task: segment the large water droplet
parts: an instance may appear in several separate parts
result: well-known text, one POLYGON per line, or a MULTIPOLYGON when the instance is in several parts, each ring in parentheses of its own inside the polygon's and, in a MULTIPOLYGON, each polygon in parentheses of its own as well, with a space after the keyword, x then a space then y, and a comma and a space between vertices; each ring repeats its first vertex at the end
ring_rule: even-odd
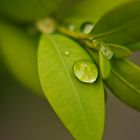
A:
POLYGON ((81 31, 86 34, 91 33, 89 32, 93 29, 94 25, 92 22, 87 22, 83 23, 81 27, 81 31))
POLYGON ((95 82, 98 76, 98 70, 95 64, 92 62, 88 60, 79 60, 75 62, 73 67, 74 73, 77 78, 78 79, 82 82, 87 83, 91 83, 95 82))
POLYGON ((65 56, 69 56, 70 55, 70 51, 66 51, 64 52, 65 56))
POLYGON ((105 58, 109 60, 110 59, 113 57, 113 52, 106 44, 102 43, 100 49, 101 54, 102 53, 105 58))

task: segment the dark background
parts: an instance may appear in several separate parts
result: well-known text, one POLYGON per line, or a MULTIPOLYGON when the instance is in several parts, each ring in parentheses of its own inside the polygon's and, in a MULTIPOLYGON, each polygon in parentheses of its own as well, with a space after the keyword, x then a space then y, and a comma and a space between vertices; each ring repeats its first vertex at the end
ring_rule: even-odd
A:
MULTIPOLYGON (((63 126, 45 99, 37 96, 27 90, 20 85, 18 83, 11 75, 7 73, 1 76, 0 91, 0 140, 74 140, 71 136, 63 126), (10 76, 12 78, 5 78, 10 76)), ((140 140, 140 113, 130 108, 121 102, 108 91, 107 97, 106 110, 106 125, 105 132, 103 140, 140 140)), ((140 53, 136 53, 131 59, 140 66, 140 53)))

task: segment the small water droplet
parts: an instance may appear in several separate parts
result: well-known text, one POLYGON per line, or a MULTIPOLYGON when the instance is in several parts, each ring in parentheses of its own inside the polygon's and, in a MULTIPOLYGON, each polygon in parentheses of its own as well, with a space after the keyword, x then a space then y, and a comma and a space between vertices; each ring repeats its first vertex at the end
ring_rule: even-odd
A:
POLYGON ((63 53, 67 56, 71 55, 70 54, 70 51, 66 51, 63 53))
POLYGON ((77 78, 78 79, 82 82, 87 83, 91 83, 95 82, 98 76, 98 70, 95 64, 89 60, 86 60, 82 59, 84 60, 79 60, 75 62, 73 67, 74 73, 77 78))
POLYGON ((109 60, 113 57, 113 51, 105 44, 101 44, 100 50, 104 57, 109 60))
POLYGON ((83 23, 81 27, 81 31, 86 34, 91 33, 89 32, 93 29, 94 25, 92 22, 87 22, 83 23))

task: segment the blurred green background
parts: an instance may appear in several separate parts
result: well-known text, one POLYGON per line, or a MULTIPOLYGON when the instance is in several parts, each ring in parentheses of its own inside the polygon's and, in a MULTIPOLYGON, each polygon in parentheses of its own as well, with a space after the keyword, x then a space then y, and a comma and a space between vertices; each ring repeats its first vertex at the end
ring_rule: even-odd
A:
MULTIPOLYGON (((11 73, 9 68, 5 64, 2 58, 1 51, 0 47, 0 140, 63 140, 74 140, 71 136, 60 121, 48 103, 44 96, 39 96, 35 94, 30 89, 26 88, 21 84, 17 80, 11 73)), ((104 136, 103 140, 140 140, 140 113, 130 108, 121 102, 108 91, 107 93, 106 112, 106 124, 104 136)), ((39 19, 48 15, 57 9, 61 4, 62 6, 62 1, 68 1, 66 0, 58 0, 52 1, 40 0, 21 0, 23 1, 15 0, 7 0, 0 0, 0 16, 9 20, 10 19, 12 23, 14 22, 18 25, 25 27, 27 23, 33 22, 39 19)), ((115 0, 105 0, 109 2, 95 0, 95 3, 100 5, 101 9, 94 7, 94 15, 93 20, 98 20, 96 15, 100 16, 111 7, 119 3, 123 0, 113 1, 115 0)), ((77 22, 77 16, 79 13, 83 14, 85 19, 87 20, 91 19, 91 13, 87 16, 84 15, 85 13, 81 8, 78 8, 79 12, 75 15, 74 19, 68 18, 67 20, 79 24, 84 19, 78 19, 78 23, 77 22)), ((140 66, 140 53, 136 52, 130 59, 134 62, 140 66)), ((18 69, 22 64, 19 59, 16 63, 21 65, 17 65, 17 71, 20 69, 18 69)), ((21 82, 26 84, 26 79, 23 75, 24 81, 21 82)), ((10 38, 13 34, 8 34, 10 38)), ((80 6, 85 7, 84 3, 80 6)), ((3 28, 1 28, 0 31, 1 33, 3 28)), ((6 44, 10 40, 11 39, 7 40, 6 44)), ((68 16, 62 15, 66 18, 68 16)), ((59 7, 60 13, 62 12, 59 7)), ((72 13, 76 13, 73 10, 72 13)), ((88 11, 86 11, 87 15, 88 11)), ((124 0, 122 1, 128 1, 124 0)), ((74 8, 76 7, 72 6, 74 8)), ((92 7, 89 8, 92 9, 92 7)))

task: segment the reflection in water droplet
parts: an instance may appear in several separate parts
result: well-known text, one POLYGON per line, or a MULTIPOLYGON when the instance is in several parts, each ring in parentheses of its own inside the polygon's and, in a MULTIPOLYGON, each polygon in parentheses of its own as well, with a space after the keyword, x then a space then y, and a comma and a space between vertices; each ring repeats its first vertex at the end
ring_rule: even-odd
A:
POLYGON ((101 46, 100 50, 104 57, 109 60, 110 59, 113 57, 113 52, 107 45, 102 43, 101 46))
POLYGON ((88 60, 79 60, 75 62, 73 67, 74 73, 77 78, 78 79, 82 82, 87 83, 91 83, 95 82, 98 76, 98 70, 95 64, 92 62, 88 60))
POLYGON ((70 51, 66 51, 63 53, 67 56, 71 55, 70 54, 70 51))
POLYGON ((86 23, 82 24, 81 29, 82 32, 86 34, 91 33, 89 32, 93 29, 94 25, 92 22, 84 22, 86 23))

